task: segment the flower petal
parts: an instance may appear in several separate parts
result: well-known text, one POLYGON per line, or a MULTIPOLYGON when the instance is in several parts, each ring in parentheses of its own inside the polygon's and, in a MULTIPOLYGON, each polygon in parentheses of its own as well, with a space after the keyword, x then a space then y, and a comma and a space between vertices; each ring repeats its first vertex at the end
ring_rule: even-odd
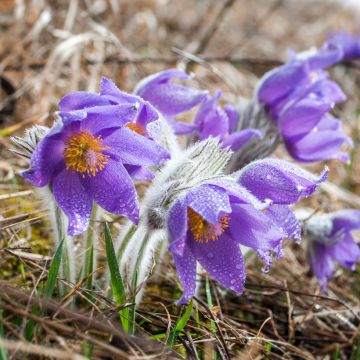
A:
POLYGON ((313 273, 318 280, 324 292, 326 288, 327 281, 332 275, 334 271, 334 267, 330 255, 329 257, 328 249, 324 244, 314 243, 309 246, 308 252, 309 262, 313 273))
POLYGON ((53 180, 52 186, 53 193, 56 200, 61 209, 64 211, 69 220, 68 230, 68 234, 72 236, 80 234, 86 230, 89 224, 92 210, 92 201, 81 182, 78 174, 64 168, 59 174, 57 174, 53 180))
POLYGON ((207 221, 212 224, 216 224, 218 221, 222 213, 231 213, 231 208, 228 195, 224 190, 216 186, 210 185, 204 185, 189 192, 186 197, 186 205, 191 208, 202 217, 207 221))
POLYGON ((184 293, 180 300, 177 301, 177 304, 184 304, 194 296, 196 288, 196 261, 188 247, 185 247, 183 255, 181 256, 175 253, 173 253, 174 260, 177 272, 179 276, 180 280, 182 284, 184 293))
POLYGON ((258 139, 262 138, 263 135, 261 131, 256 129, 245 129, 238 132, 235 132, 226 137, 222 142, 222 146, 225 147, 230 146, 231 150, 236 151, 247 144, 249 142, 254 139, 258 139))
POLYGON ((217 240, 204 243, 198 242, 190 237, 187 243, 193 255, 207 272, 216 280, 225 287, 230 289, 239 293, 243 293, 243 286, 246 278, 245 265, 244 260, 239 245, 234 242, 228 237, 223 235, 217 240))
POLYGON ((117 161, 110 157, 103 170, 99 171, 95 176, 87 176, 81 180, 84 187, 96 203, 111 213, 125 216, 135 223, 138 223, 139 207, 137 195, 133 182, 121 162, 117 161))
POLYGON ((132 165, 127 164, 123 164, 127 172, 128 172, 132 179, 139 181, 150 180, 152 180, 153 179, 155 175, 149 170, 142 166, 132 165))
POLYGON ((98 94, 90 92, 80 91, 75 92, 71 92, 61 99, 59 103, 59 110, 66 112, 66 111, 79 110, 86 108, 89 108, 97 106, 101 106, 110 105, 110 103, 107 99, 102 97, 98 94))
POLYGON ((239 175, 239 183, 247 189, 254 195, 261 200, 269 199, 276 204, 295 204, 302 196, 310 196, 321 182, 325 181, 328 172, 326 169, 320 176, 316 176, 286 161, 275 159, 266 159, 253 162, 243 168, 239 175))
POLYGON ((332 213, 330 215, 333 225, 332 230, 332 234, 334 234, 340 231, 349 231, 353 230, 360 229, 360 210, 356 210, 346 209, 347 210, 343 210, 332 213))
POLYGON ((187 207, 182 200, 179 200, 174 203, 170 209, 168 214, 167 225, 169 236, 170 249, 172 252, 182 256, 185 250, 186 243, 187 223, 187 207))
POLYGON ((355 271, 355 264, 360 261, 360 249, 354 240, 350 233, 346 233, 341 241, 334 245, 328 247, 328 253, 332 258, 334 260, 341 265, 355 271))
POLYGON ((104 136, 103 141, 104 145, 109 146, 111 152, 118 155, 124 163, 134 165, 140 165, 144 166, 151 165, 158 165, 169 159, 170 155, 167 151, 154 141, 147 138, 125 127, 113 131, 109 136, 104 136))
POLYGON ((228 117, 229 121, 229 133, 235 132, 237 129, 238 124, 240 120, 240 115, 239 113, 233 105, 229 104, 228 104, 224 106, 224 110, 228 117))

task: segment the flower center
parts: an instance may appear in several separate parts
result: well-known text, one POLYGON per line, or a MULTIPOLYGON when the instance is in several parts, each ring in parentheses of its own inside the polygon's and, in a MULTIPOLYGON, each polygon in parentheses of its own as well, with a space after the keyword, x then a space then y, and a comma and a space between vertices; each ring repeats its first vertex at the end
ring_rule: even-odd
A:
POLYGON ((146 131, 145 127, 137 122, 131 123, 133 122, 130 122, 125 125, 125 126, 131 130, 139 134, 139 135, 146 136, 146 131))
POLYGON ((82 131, 72 136, 65 142, 64 156, 65 158, 66 170, 70 169, 79 173, 84 177, 86 172, 90 176, 95 176, 97 172, 103 169, 108 162, 109 156, 102 154, 103 150, 110 149, 109 147, 102 144, 101 136, 95 137, 88 132, 82 131))
POLYGON ((189 228, 193 235, 195 240, 198 242, 206 242, 206 243, 210 240, 216 240, 222 235, 225 230, 229 226, 228 221, 229 223, 230 218, 228 214, 226 214, 220 218, 218 223, 214 224, 209 223, 202 217, 200 215, 190 208, 189 207, 187 212, 188 218, 188 224, 189 228))

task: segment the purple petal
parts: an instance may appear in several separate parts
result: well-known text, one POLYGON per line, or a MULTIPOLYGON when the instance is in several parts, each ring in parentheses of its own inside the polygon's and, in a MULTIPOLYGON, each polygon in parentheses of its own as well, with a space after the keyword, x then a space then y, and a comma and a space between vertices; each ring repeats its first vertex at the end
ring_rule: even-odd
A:
MULTIPOLYGON (((338 47, 328 47, 316 51, 309 55, 306 59, 309 66, 310 71, 318 69, 323 69, 331 66, 341 61, 343 55, 342 50, 338 47)), ((298 55, 301 57, 301 54, 298 55)))
POLYGON ((326 130, 324 131, 313 131, 298 141, 293 143, 286 143, 286 146, 289 152, 296 160, 304 162, 312 162, 330 159, 338 159, 347 162, 348 158, 347 154, 340 151, 340 147, 349 140, 341 131, 330 131, 326 130))
POLYGON ((327 280, 331 278, 334 270, 334 267, 331 258, 328 253, 328 248, 324 244, 314 243, 310 245, 308 252, 309 260, 312 271, 318 280, 324 292, 326 289, 327 280))
POLYGON ((190 237, 187 243, 193 255, 207 272, 216 280, 225 287, 242 294, 246 276, 244 260, 238 244, 234 242, 228 237, 226 235, 222 235, 218 240, 201 243, 196 241, 190 237))
POLYGON ((53 194, 58 204, 69 219, 68 234, 72 236, 80 234, 86 230, 89 224, 92 210, 92 201, 81 182, 78 174, 64 168, 60 173, 55 176, 52 185, 53 194))
POLYGON ((171 116, 190 110, 201 102, 206 94, 206 92, 198 90, 194 88, 177 84, 165 83, 161 83, 148 89, 142 94, 142 98, 149 102, 163 114, 166 116, 171 116))
POLYGON ((186 247, 182 256, 175 253, 173 253, 174 260, 177 272, 179 276, 180 280, 182 284, 184 293, 181 299, 177 301, 177 304, 184 304, 194 296, 196 288, 196 261, 188 247, 186 247))
POLYGON ((173 78, 176 78, 182 80, 188 80, 191 76, 178 69, 169 69, 164 71, 153 74, 141 80, 134 89, 134 93, 142 97, 143 97, 144 93, 150 92, 155 85, 167 83, 173 78))
POLYGON ((354 240, 350 233, 346 233, 341 241, 334 245, 328 247, 328 253, 332 258, 334 260, 341 265, 355 271, 355 266, 358 261, 360 261, 360 249, 354 240))
POLYGON ((155 175, 149 170, 144 167, 140 166, 133 165, 123 164, 126 170, 129 174, 133 180, 142 181, 146 181, 154 179, 155 175))
POLYGON ((316 176, 304 170, 297 166, 283 160, 271 159, 266 159, 253 162, 245 167, 240 173, 239 178, 239 183, 261 200, 271 199, 276 204, 295 204, 302 196, 310 196, 321 182, 325 181, 328 172, 326 169, 320 176, 316 176))
POLYGON ((168 214, 167 225, 169 235, 170 249, 172 252, 182 256, 185 250, 186 243, 187 223, 187 207, 183 201, 178 200, 174 203, 170 209, 168 214))
POLYGON ((289 141, 295 141, 309 133, 317 124, 321 119, 324 114, 329 110, 329 105, 315 99, 303 99, 292 106, 286 109, 280 116, 279 122, 281 134, 289 141))
POLYGON ((266 209, 266 215, 272 218, 275 223, 281 228, 282 228, 288 238, 296 239, 299 242, 301 239, 301 226, 295 215, 287 205, 279 205, 273 204, 266 209))
POLYGON ((239 113, 233 105, 229 104, 228 104, 224 106, 224 110, 228 117, 229 121, 229 133, 235 132, 237 128, 238 124, 240 120, 240 115, 239 113))
POLYGON ((209 112, 203 120, 200 133, 199 135, 199 139, 202 140, 212 137, 220 136, 221 138, 226 135, 227 135, 229 131, 229 127, 228 118, 226 114, 223 110, 217 107, 210 112, 209 112))
POLYGON ((305 64, 299 62, 293 61, 289 63, 274 69, 264 75, 264 76, 260 81, 257 92, 257 97, 261 103, 265 104, 268 106, 272 106, 278 101, 286 96, 293 91, 296 86, 307 77, 308 73, 305 64))
POLYGON ((332 234, 334 234, 338 232, 355 230, 360 229, 360 210, 355 210, 345 209, 347 210, 343 210, 330 214, 332 221, 333 225, 332 234))
POLYGON ((158 165, 169 159, 170 155, 167 151, 154 141, 142 136, 131 130, 125 127, 113 131, 109 136, 104 136, 103 144, 110 147, 110 152, 119 156, 124 163, 134 165, 140 165, 144 166, 151 165, 158 165))
POLYGON ((170 116, 166 117, 167 122, 170 124, 173 129, 174 133, 177 135, 182 135, 190 133, 199 129, 199 126, 195 124, 191 124, 185 123, 181 121, 177 121, 177 120, 170 116))
POLYGON ((229 226, 225 233, 236 242, 251 248, 255 249, 268 266, 272 261, 269 251, 275 252, 278 257, 281 256, 281 249, 282 241, 286 236, 285 231, 274 223, 273 219, 261 211, 257 210, 250 205, 237 205, 233 205, 233 211, 230 217, 229 226))
POLYGON ((261 131, 256 129, 245 129, 238 132, 233 133, 223 139, 222 144, 223 148, 228 146, 232 149, 230 150, 236 151, 238 150, 249 142, 254 139, 261 139, 263 135, 261 131))
POLYGON ((92 107, 110 105, 110 102, 106 99, 95 93, 82 91, 72 92, 68 93, 65 97, 63 97, 59 103, 59 110, 64 112, 74 110, 79 110, 92 107))
POLYGON ((224 190, 216 186, 210 185, 204 185, 188 193, 186 197, 186 205, 191 208, 197 213, 202 216, 205 220, 212 224, 216 224, 218 221, 222 213, 231 213, 231 208, 228 195, 224 190))
POLYGON ((87 109, 87 117, 81 124, 81 130, 85 131, 88 130, 95 136, 101 133, 106 129, 113 128, 119 128, 130 122, 134 122, 137 118, 139 113, 137 108, 130 104, 121 104, 123 105, 118 105, 100 106, 92 108, 87 109))
POLYGON ((342 60, 351 60, 360 58, 360 37, 356 36, 343 32, 338 32, 340 33, 335 33, 331 35, 325 44, 325 46, 332 47, 337 47, 341 48, 342 52, 342 60))
POLYGON ((26 171, 22 174, 26 180, 35 186, 41 187, 47 185, 51 179, 55 171, 62 163, 64 158, 63 154, 65 145, 63 140, 61 139, 64 128, 61 122, 58 122, 40 142, 36 147, 32 155, 30 163, 30 169, 26 171))
POLYGON ((87 176, 80 180, 82 180, 83 185, 93 200, 106 210, 114 214, 126 216, 135 223, 138 223, 139 208, 136 191, 132 181, 121 162, 109 158, 108 161, 103 170, 99 171, 95 176, 87 176))

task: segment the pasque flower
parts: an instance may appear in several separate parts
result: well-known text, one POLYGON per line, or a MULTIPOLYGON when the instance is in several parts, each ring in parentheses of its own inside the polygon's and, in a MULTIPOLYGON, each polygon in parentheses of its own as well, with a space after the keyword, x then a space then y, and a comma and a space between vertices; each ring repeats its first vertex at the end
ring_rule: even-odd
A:
POLYGON ((346 98, 339 86, 334 82, 328 79, 328 75, 323 69, 339 61, 342 55, 342 50, 337 47, 325 47, 318 51, 311 51, 293 55, 291 60, 286 64, 267 73, 260 82, 257 91, 256 96, 260 104, 264 106, 270 119, 275 122, 284 141, 287 150, 294 159, 304 162, 311 162, 329 159, 338 159, 348 162, 348 155, 340 150, 341 146, 347 141, 351 145, 351 140, 343 133, 339 120, 330 114, 335 104, 342 102, 346 98))
POLYGON ((323 46, 326 48, 340 48, 342 51, 342 56, 341 60, 352 60, 360 58, 360 36, 352 35, 348 33, 344 32, 338 32, 330 35, 328 39, 323 46))
POLYGON ((207 93, 207 91, 199 90, 193 87, 174 83, 171 81, 174 79, 183 80, 187 80, 191 78, 191 76, 177 69, 170 69, 150 75, 139 82, 135 88, 134 93, 139 96, 148 101, 163 115, 173 128, 176 134, 184 134, 192 131, 197 127, 194 125, 175 120, 175 116, 179 114, 187 111, 193 108, 203 100, 207 93))
POLYGON ((195 128, 194 129, 198 135, 198 140, 203 140, 211 136, 219 138, 223 147, 229 146, 233 151, 237 151, 253 139, 260 138, 262 135, 261 131, 257 129, 246 129, 238 131, 237 130, 239 119, 239 114, 233 106, 229 104, 224 107, 224 109, 217 105, 217 102, 223 93, 218 89, 213 96, 207 95, 203 101, 194 119, 195 128))
POLYGON ((60 101, 58 114, 59 120, 43 138, 32 153, 29 170, 22 173, 26 180, 38 187, 49 185, 58 204, 69 219, 68 235, 76 235, 86 230, 89 223, 93 201, 111 213, 126 216, 136 223, 139 211, 136 191, 131 178, 125 166, 142 166, 157 165, 168 159, 169 155, 160 145, 139 133, 138 129, 146 129, 146 124, 157 119, 157 112, 151 105, 138 97, 121 92, 110 80, 103 78, 101 84, 100 94, 88 92, 79 92, 69 93, 60 101))
POLYGON ((175 265, 184 289, 184 294, 179 303, 185 302, 192 297, 195 291, 196 264, 197 260, 207 272, 224 286, 239 293, 243 292, 243 287, 246 275, 244 260, 239 245, 241 244, 256 250, 258 254, 265 262, 268 269, 272 261, 272 252, 278 259, 282 254, 282 239, 289 237, 299 238, 300 226, 287 205, 295 203, 301 196, 310 195, 319 183, 324 180, 326 174, 318 177, 282 161, 270 160, 262 160, 246 166, 240 173, 238 182, 233 178, 227 177, 219 178, 197 187, 190 189, 177 198, 170 207, 168 214, 167 224, 170 249, 174 257, 175 265))
POLYGON ((327 281, 331 278, 335 270, 335 262, 351 270, 355 269, 356 263, 360 261, 360 249, 354 240, 351 231, 360 229, 360 210, 344 210, 336 212, 327 214, 315 215, 311 216, 304 224, 304 233, 308 240, 308 245, 307 249, 309 261, 312 271, 318 280, 323 290, 326 290, 327 281))

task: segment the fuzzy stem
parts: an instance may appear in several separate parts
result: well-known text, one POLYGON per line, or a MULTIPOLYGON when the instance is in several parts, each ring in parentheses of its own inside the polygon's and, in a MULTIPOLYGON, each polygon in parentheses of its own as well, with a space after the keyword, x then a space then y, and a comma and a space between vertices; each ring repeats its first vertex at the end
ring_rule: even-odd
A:
MULTIPOLYGON (((86 233, 85 242, 84 256, 83 261, 83 278, 93 273, 96 268, 97 264, 97 246, 99 225, 97 221, 101 215, 101 211, 95 204, 92 211, 91 220, 91 225, 88 229, 86 233)), ((92 289, 95 273, 93 275, 89 277, 85 284, 86 288, 92 289)))
MULTIPOLYGON (((75 283, 75 268, 74 249, 74 245, 72 237, 67 235, 67 220, 64 214, 54 201, 50 202, 52 209, 53 218, 52 224, 54 229, 55 237, 55 248, 64 239, 61 267, 59 272, 61 277, 73 284, 75 283)), ((65 285, 60 283, 59 290, 59 295, 64 296, 66 292, 65 285)))

